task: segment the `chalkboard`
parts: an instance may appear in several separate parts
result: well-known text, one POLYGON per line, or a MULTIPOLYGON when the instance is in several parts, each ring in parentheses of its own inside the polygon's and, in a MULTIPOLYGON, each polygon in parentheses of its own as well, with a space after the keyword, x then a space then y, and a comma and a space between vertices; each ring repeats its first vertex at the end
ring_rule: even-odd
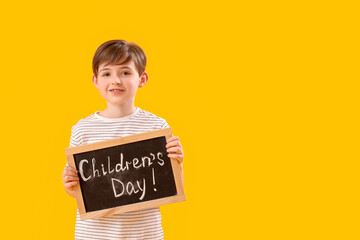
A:
POLYGON ((165 147, 166 143, 166 138, 164 136, 141 141, 80 153, 74 155, 75 164, 76 168, 79 172, 81 190, 84 201, 85 208, 87 212, 99 210, 138 202, 139 200, 143 201, 147 201, 159 198, 173 196, 177 193, 170 160, 167 156, 165 147))
POLYGON ((68 159, 69 165, 75 167, 79 173, 80 184, 76 189, 76 197, 80 214, 80 218, 83 220, 129 211, 137 210, 185 200, 185 197, 182 184, 182 178, 177 161, 169 158, 166 151, 166 139, 171 136, 171 128, 154 131, 80 146, 66 149, 65 151, 68 159))

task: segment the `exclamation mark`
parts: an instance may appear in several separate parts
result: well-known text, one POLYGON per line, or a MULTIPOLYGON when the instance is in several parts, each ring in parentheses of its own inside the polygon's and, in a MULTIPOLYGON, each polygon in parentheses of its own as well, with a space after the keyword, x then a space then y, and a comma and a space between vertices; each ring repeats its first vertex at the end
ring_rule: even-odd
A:
MULTIPOLYGON (((152 168, 153 184, 155 187, 155 181, 154 168, 152 168)), ((154 186, 154 191, 158 191, 157 190, 154 186)))

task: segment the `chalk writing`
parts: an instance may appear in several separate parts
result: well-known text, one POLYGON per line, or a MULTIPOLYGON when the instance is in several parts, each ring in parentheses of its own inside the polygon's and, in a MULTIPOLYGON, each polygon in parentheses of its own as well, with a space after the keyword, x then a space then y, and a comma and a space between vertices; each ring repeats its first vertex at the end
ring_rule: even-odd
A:
POLYGON ((87 181, 92 178, 104 176, 107 174, 111 174, 115 171, 117 173, 121 171, 127 171, 129 170, 131 166, 135 169, 143 168, 151 166, 154 162, 156 160, 158 160, 156 162, 159 166, 163 166, 164 164, 164 160, 160 158, 164 155, 160 152, 156 153, 157 158, 154 157, 156 156, 152 153, 149 154, 153 156, 153 158, 152 159, 146 156, 142 157, 141 158, 141 163, 138 158, 134 158, 130 161, 125 161, 124 163, 123 157, 123 153, 120 154, 119 163, 115 164, 115 168, 111 169, 111 159, 108 155, 107 160, 107 167, 105 171, 104 164, 101 164, 102 169, 102 173, 95 167, 96 163, 96 159, 92 158, 91 162, 92 162, 91 166, 88 165, 90 165, 88 160, 86 159, 82 159, 79 163, 79 172, 81 177, 83 181, 87 181), (91 168, 91 170, 92 174, 87 176, 87 178, 84 174, 84 163, 86 163, 85 167, 87 166, 91 168))
MULTIPOLYGON (((108 174, 119 173, 117 172, 128 171, 132 169, 130 168, 136 169, 149 167, 154 164, 158 164, 159 166, 163 166, 165 162, 160 158, 164 156, 160 151, 156 155, 152 153, 148 154, 152 157, 145 156, 141 157, 141 162, 138 158, 134 158, 129 161, 124 161, 124 156, 121 152, 117 163, 116 163, 115 167, 111 168, 111 157, 107 155, 107 163, 104 168, 104 164, 101 164, 101 171, 96 168, 96 159, 92 157, 90 164, 88 159, 82 159, 79 163, 79 173, 83 181, 85 182, 93 178, 105 176, 108 174), (84 172, 91 172, 86 177, 84 172)), ((124 182, 116 178, 111 178, 111 182, 114 195, 117 198, 122 196, 125 194, 129 195, 136 194, 139 192, 142 193, 138 200, 142 200, 144 198, 146 191, 145 178, 142 179, 142 181, 136 180, 136 184, 129 182, 124 182)), ((155 181, 154 168, 152 168, 152 174, 153 184, 155 187, 155 181)), ((154 192, 156 189, 154 186, 154 192)))

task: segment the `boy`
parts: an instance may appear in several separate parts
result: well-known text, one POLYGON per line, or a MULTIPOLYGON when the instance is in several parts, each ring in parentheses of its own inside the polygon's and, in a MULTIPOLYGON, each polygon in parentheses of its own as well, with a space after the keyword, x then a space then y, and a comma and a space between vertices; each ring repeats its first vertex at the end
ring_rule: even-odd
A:
MULTIPOLYGON (((137 89, 142 87, 148 82, 148 76, 145 71, 146 63, 146 57, 143 51, 139 46, 132 42, 127 42, 123 40, 112 40, 104 43, 96 50, 93 60, 93 75, 92 79, 93 83, 107 103, 107 108, 102 111, 97 111, 93 114, 81 120, 72 127, 72 132, 70 142, 70 147, 102 141, 125 136, 169 127, 165 120, 139 108, 134 106, 134 102, 137 89)), ((80 220, 78 211, 77 216, 75 230, 75 239, 163 239, 163 230, 161 226, 161 216, 159 207, 143 210, 83 221, 80 220)), ((79 182, 77 171, 70 166, 66 166, 63 173, 63 183, 66 191, 71 197, 75 197, 74 188, 79 182)), ((172 137, 168 139, 166 147, 170 158, 176 159, 181 165, 184 157, 183 151, 178 137, 172 137)))

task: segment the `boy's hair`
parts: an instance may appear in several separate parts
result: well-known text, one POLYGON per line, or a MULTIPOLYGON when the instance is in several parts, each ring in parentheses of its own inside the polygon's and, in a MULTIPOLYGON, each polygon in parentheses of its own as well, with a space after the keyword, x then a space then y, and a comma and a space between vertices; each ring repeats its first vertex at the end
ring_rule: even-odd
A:
POLYGON ((97 77, 99 65, 103 63, 112 64, 125 64, 132 60, 133 60, 140 77, 144 73, 146 65, 146 56, 144 52, 136 43, 132 42, 128 42, 124 40, 111 40, 106 42, 105 42, 99 46, 94 55, 93 60, 92 66, 94 75, 97 77))

